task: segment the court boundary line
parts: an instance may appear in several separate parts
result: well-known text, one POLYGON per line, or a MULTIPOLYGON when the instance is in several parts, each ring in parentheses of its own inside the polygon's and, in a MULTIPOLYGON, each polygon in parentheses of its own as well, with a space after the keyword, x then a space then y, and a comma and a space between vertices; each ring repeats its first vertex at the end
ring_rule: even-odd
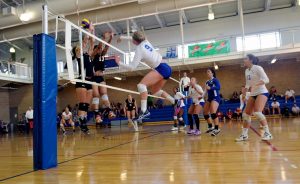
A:
MULTIPOLYGON (((99 153, 112 149, 128 144, 133 143, 133 142, 142 140, 161 134, 165 132, 163 131, 157 131, 157 132, 147 136, 140 138, 125 142, 114 146, 103 149, 87 154, 80 156, 69 160, 61 161, 63 162, 58 162, 57 166, 70 162, 76 160, 93 155, 99 153)), ((6 181, 8 180, 22 176, 35 172, 48 170, 50 169, 46 169, 44 170, 32 170, 15 175, 11 176, 6 178, 0 179, 0 182, 6 181)), ((56 167, 54 168, 50 168, 53 169, 58 168, 56 167)))
MULTIPOLYGON (((277 147, 276 147, 269 141, 262 141, 265 143, 273 150, 271 151, 279 151, 277 147)), ((261 134, 252 126, 250 126, 251 129, 254 133, 260 137, 261 137, 261 134)))

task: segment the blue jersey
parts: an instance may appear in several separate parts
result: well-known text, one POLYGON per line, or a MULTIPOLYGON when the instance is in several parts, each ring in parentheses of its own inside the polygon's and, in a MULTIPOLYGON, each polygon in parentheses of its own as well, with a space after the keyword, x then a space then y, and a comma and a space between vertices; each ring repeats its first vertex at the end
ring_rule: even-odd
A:
POLYGON ((210 87, 210 90, 207 90, 208 98, 208 100, 219 99, 220 99, 220 94, 219 92, 221 87, 220 84, 219 80, 215 78, 212 79, 207 81, 206 84, 206 85, 210 87))

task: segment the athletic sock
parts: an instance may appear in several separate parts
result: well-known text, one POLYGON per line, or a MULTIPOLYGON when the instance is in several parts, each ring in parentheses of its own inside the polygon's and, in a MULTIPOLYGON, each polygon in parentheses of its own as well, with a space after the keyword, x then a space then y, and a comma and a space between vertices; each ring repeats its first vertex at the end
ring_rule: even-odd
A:
POLYGON ((208 129, 211 129, 213 126, 211 123, 208 123, 208 129))
POLYGON ((243 136, 244 135, 248 135, 248 128, 243 128, 242 131, 243 136))
POLYGON ((266 133, 270 134, 269 128, 268 125, 264 125, 263 128, 266 133))
POLYGON ((190 127, 190 129, 193 129, 193 118, 192 114, 188 114, 188 119, 190 127))
POLYGON ((215 125, 215 129, 218 130, 219 128, 219 126, 217 125, 215 125))
POLYGON ((147 108, 147 100, 141 100, 141 110, 143 113, 146 112, 147 108))

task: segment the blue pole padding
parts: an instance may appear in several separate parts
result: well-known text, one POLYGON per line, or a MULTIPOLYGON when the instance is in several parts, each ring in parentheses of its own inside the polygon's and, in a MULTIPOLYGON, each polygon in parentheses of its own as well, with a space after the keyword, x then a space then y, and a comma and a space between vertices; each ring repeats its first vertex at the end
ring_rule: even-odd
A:
POLYGON ((55 39, 49 35, 43 34, 33 35, 34 45, 33 53, 34 83, 34 119, 33 142, 33 148, 34 170, 47 169, 57 166, 57 138, 56 115, 57 82, 58 80, 57 73, 56 52, 56 48, 55 39))

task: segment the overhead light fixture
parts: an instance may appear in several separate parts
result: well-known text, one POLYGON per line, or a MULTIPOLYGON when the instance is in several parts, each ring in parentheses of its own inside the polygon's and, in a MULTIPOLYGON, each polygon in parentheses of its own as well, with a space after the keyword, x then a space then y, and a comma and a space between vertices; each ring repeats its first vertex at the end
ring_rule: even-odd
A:
POLYGON ((217 70, 219 69, 219 66, 218 65, 214 63, 214 69, 217 70))
POLYGON ((277 58, 273 58, 271 62, 271 64, 274 64, 277 60, 277 58))
POLYGON ((11 47, 9 51, 11 53, 15 53, 15 48, 13 47, 11 47))
POLYGON ((209 8, 208 19, 209 20, 214 20, 215 16, 214 18, 214 12, 212 10, 212 6, 210 5, 207 7, 209 8))
POLYGON ((123 79, 120 77, 114 77, 114 79, 121 81, 123 79))
POLYGON ((26 22, 32 19, 33 17, 33 13, 31 12, 24 12, 26 13, 22 13, 20 16, 20 20, 26 22))

